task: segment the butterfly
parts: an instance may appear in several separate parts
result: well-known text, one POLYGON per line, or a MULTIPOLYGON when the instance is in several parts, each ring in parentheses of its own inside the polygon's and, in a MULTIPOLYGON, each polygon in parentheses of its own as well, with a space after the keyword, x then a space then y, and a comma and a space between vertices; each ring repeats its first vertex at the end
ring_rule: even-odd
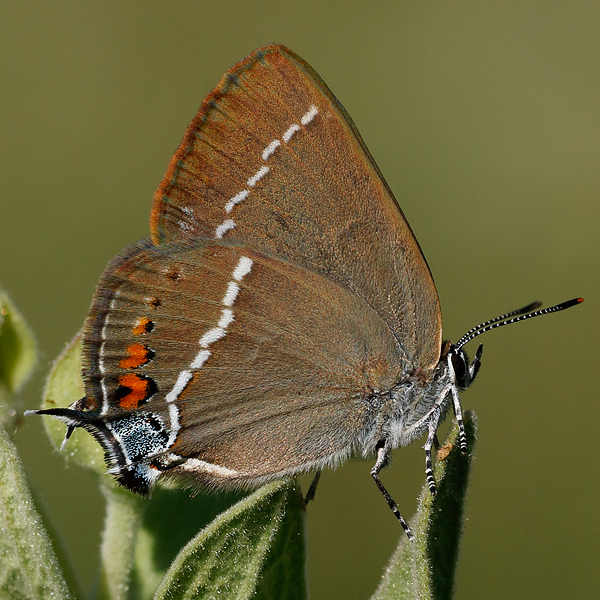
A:
POLYGON ((431 493, 436 492, 431 455, 439 422, 451 406, 459 424, 461 450, 467 452, 459 393, 473 382, 481 363, 482 345, 471 362, 462 346, 488 329, 578 304, 580 298, 540 311, 537 302, 476 327, 455 344, 443 340, 441 312, 434 281, 415 236, 349 115, 315 71, 303 60, 281 44, 262 47, 230 69, 204 101, 187 130, 153 199, 150 237, 127 248, 110 263, 100 278, 83 331, 83 377, 86 395, 69 407, 30 411, 59 418, 68 425, 66 440, 76 427, 86 428, 104 448, 108 470, 125 488, 147 495, 158 480, 174 478, 213 489, 253 488, 268 481, 313 470, 318 473, 306 499, 312 498, 320 470, 355 456, 377 455, 371 476, 410 537, 410 529, 378 476, 392 450, 425 435, 426 476, 431 493))

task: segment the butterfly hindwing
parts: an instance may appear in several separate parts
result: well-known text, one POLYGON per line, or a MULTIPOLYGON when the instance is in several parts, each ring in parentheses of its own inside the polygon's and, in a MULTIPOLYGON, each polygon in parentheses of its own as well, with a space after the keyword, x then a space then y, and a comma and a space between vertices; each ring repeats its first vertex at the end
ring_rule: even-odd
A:
POLYGON ((157 422, 142 422, 145 431, 162 427, 158 441, 161 453, 168 452, 218 465, 237 473, 236 481, 254 482, 280 474, 283 463, 288 473, 350 454, 354 442, 367 424, 373 390, 386 389, 398 381, 406 364, 387 326, 367 303, 341 285, 304 268, 229 241, 197 240, 155 246, 149 241, 130 247, 109 265, 101 279, 84 331, 84 370, 88 407, 101 412, 104 420, 117 426, 131 415, 150 415, 157 422), (286 431, 285 442, 272 431, 286 431))

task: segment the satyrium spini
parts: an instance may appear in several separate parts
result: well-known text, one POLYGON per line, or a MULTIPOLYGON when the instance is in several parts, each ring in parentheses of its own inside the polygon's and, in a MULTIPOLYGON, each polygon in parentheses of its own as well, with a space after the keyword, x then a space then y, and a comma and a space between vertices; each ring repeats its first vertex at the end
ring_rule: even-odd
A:
POLYGON ((86 396, 67 408, 31 411, 56 417, 68 424, 67 438, 76 426, 89 430, 104 448, 109 471, 126 488, 146 495, 158 479, 175 477, 211 488, 251 488, 271 480, 316 469, 338 464, 351 455, 377 455, 371 476, 410 537, 409 527, 378 477, 392 450, 426 434, 426 475, 431 493, 436 493, 430 458, 438 423, 451 405, 461 430, 461 448, 466 451, 459 392, 469 386, 479 370, 482 345, 471 363, 462 347, 474 337, 493 328, 573 306, 580 298, 540 311, 536 303, 489 321, 471 330, 455 344, 443 340, 440 308, 434 281, 416 238, 350 117, 313 68, 282 45, 263 47, 230 69, 204 101, 187 130, 154 197, 149 238, 127 248, 108 265, 99 282, 83 331, 83 375, 86 396))

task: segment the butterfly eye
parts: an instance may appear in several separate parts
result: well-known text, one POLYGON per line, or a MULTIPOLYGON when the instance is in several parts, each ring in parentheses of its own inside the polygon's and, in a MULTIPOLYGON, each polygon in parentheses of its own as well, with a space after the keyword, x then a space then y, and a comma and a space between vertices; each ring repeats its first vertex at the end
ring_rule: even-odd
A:
POLYGON ((452 349, 451 352, 451 359, 457 386, 463 389, 469 385, 471 377, 467 378, 468 370, 468 358, 466 354, 462 349, 456 350, 452 349))

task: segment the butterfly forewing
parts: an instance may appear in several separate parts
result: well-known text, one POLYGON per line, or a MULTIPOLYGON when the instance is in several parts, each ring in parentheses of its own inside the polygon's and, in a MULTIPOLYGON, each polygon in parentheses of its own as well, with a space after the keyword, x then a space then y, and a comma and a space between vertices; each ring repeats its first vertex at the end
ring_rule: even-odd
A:
POLYGON ((185 135, 156 194, 151 223, 154 243, 166 243, 204 236, 245 244, 313 271, 347 287, 373 308, 394 335, 399 353, 411 363, 406 372, 421 370, 429 374, 439 359, 441 340, 441 316, 434 284, 421 250, 396 202, 347 114, 317 74, 301 59, 283 46, 270 46, 257 51, 231 69, 204 102, 185 135))
MULTIPOLYGON (((133 411, 156 415, 163 421, 169 452, 217 464, 236 474, 231 481, 251 483, 343 458, 350 453, 359 436, 368 435, 366 418, 374 409, 371 403, 374 390, 389 389, 401 376, 404 362, 389 328, 366 302, 344 287, 305 268, 228 241, 197 241, 193 244, 177 242, 154 247, 149 241, 129 248, 106 269, 87 321, 84 337, 84 376, 88 398, 96 399, 105 418, 116 419, 133 411), (273 431, 286 431, 286 437, 272 435, 273 431)), ((213 475, 204 472, 208 485, 213 475)))

